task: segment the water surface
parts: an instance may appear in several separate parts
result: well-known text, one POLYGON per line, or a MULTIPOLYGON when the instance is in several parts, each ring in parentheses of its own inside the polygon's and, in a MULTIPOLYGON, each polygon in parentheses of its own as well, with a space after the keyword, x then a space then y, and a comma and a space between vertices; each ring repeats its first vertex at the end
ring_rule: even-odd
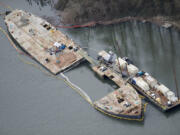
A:
MULTIPOLYGON (((163 113, 154 106, 150 104, 148 106, 144 122, 140 123, 136 122, 121 120, 117 120, 106 116, 95 110, 74 91, 62 82, 47 76, 37 69, 21 62, 18 58, 17 52, 15 50, 4 35, 0 33, 1 48, 0 51, 0 59, 1 63, 0 68, 0 135, 60 135, 68 135, 72 134, 77 135, 98 135, 100 134, 107 135, 111 134, 116 135, 138 135, 142 134, 153 135, 170 135, 168 134, 178 135, 180 131, 179 127, 180 115, 180 107, 168 113, 163 113)), ((117 25, 103 26, 92 28, 70 29, 60 29, 82 47, 87 47, 87 50, 91 56, 95 57, 98 51, 102 50, 118 52, 114 47, 115 46, 120 45, 120 52, 117 54, 123 57, 128 56, 141 69, 148 72, 158 79, 161 82, 165 84, 175 92, 175 88, 172 70, 172 66, 175 66, 177 77, 179 84, 180 76, 180 34, 174 30, 161 28, 155 25, 135 22, 129 22, 117 25)), ((89 94, 93 100, 97 100, 113 90, 114 85, 98 78, 90 69, 88 63, 80 65, 75 69, 65 73, 72 81, 77 84, 89 94)), ((1 0, 2 2, 7 4, 14 8, 22 9, 33 13, 39 16, 44 16, 56 18, 55 12, 50 4, 37 0, 28 0, 30 1, 22 0, 1 0)), ((0 18, 0 26, 6 29, 2 18, 0 18)), ((34 62, 28 58, 24 57, 27 60, 34 62)), ((4 9, 0 7, 0 11, 4 11, 4 9)))

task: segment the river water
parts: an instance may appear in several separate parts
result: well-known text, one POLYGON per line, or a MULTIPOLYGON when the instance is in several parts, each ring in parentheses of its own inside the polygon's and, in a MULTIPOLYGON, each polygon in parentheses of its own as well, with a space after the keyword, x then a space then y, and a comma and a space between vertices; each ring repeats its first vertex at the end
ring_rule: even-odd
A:
MULTIPOLYGON (((94 109, 74 91, 62 82, 47 76, 37 69, 21 62, 18 57, 17 53, 4 35, 0 33, 1 48, 0 51, 0 119, 0 135, 87 135, 144 135, 142 134, 151 135, 170 135, 168 134, 179 135, 180 129, 180 107, 166 113, 161 112, 154 105, 148 104, 144 122, 138 122, 121 120, 117 120, 104 115, 94 109)), ((180 34, 174 30, 161 28, 155 25, 135 22, 122 23, 122 24, 106 26, 100 26, 93 28, 69 29, 60 29, 82 47, 86 47, 89 54, 95 57, 97 52, 101 50, 111 50, 116 51, 113 46, 116 45, 120 45, 120 52, 117 53, 121 56, 127 56, 134 61, 135 65, 147 72, 151 74, 175 92, 175 85, 173 77, 172 66, 176 69, 178 84, 180 79, 180 34)), ((85 90, 94 101, 104 96, 113 90, 115 86, 109 82, 100 80, 90 69, 89 65, 85 63, 66 73, 65 73, 73 83, 78 84, 81 88, 85 90)), ((22 9, 33 13, 39 16, 56 17, 53 9, 50 4, 38 3, 33 1, 19 0, 0 0, 2 2, 9 5, 14 8, 22 9)), ((6 29, 2 18, 0 18, 0 26, 6 29)), ((25 57, 23 58, 35 63, 34 61, 25 57)), ((5 10, 0 6, 0 12, 5 10)))

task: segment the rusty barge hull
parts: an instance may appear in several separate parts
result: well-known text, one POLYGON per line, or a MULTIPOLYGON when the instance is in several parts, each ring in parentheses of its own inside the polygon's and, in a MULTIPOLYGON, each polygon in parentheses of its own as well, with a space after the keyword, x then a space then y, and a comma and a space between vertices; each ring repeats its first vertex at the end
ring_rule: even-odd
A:
POLYGON ((103 109, 98 106, 94 105, 95 108, 99 111, 105 114, 118 119, 132 120, 141 121, 144 119, 144 108, 143 106, 141 111, 142 113, 139 115, 130 115, 116 114, 112 112, 110 112, 105 109, 103 109))
POLYGON ((99 111, 110 116, 121 119, 137 120, 142 121, 144 118, 144 108, 140 98, 139 97, 139 96, 130 85, 124 85, 120 88, 110 93, 99 100, 94 102, 94 107, 99 111))
POLYGON ((70 39, 65 35, 49 23, 43 19, 36 16, 30 13, 20 10, 15 10, 8 14, 5 18, 5 22, 7 26, 7 28, 11 36, 18 42, 19 46, 35 59, 37 61, 52 73, 57 74, 67 69, 75 64, 80 63, 83 59, 83 57, 78 53, 74 51, 75 47, 77 51, 78 46, 70 39), (61 51, 58 47, 62 46, 60 45, 64 45, 63 51, 61 51))

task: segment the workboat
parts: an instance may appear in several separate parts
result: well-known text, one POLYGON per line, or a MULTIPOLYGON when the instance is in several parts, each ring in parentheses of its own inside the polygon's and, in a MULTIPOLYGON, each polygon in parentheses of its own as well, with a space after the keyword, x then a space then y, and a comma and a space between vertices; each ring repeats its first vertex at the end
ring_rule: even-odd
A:
MULTIPOLYGON (((70 69, 81 62, 85 60, 89 62, 92 68, 95 72, 101 76, 107 77, 114 82, 120 87, 103 98, 92 103, 91 102, 89 97, 87 101, 91 103, 93 107, 107 115, 118 118, 121 118, 131 120, 143 120, 144 116, 144 112, 142 103, 141 99, 135 89, 130 85, 124 81, 122 77, 118 73, 107 67, 106 71, 101 68, 103 64, 94 62, 93 58, 88 55, 83 49, 76 44, 69 38, 60 31, 58 30, 52 25, 45 20, 30 13, 17 9, 12 11, 5 16, 5 22, 7 26, 9 33, 14 40, 17 41, 18 45, 27 53, 44 67, 48 70, 53 74, 56 75, 61 72, 63 79, 66 79, 66 83, 70 83, 69 79, 62 73, 64 71, 70 69)), ((75 85, 71 83, 71 87, 79 89, 79 92, 82 97, 88 97, 82 90, 75 85)))
POLYGON ((153 103, 163 110, 164 111, 166 111, 180 104, 180 101, 173 91, 172 91, 164 85, 163 84, 159 82, 148 73, 138 69, 128 57, 121 58, 121 57, 116 58, 118 57, 113 58, 115 55, 111 52, 108 53, 103 50, 104 51, 100 51, 98 55, 98 60, 106 66, 102 66, 101 68, 107 67, 111 67, 112 69, 113 70, 119 73, 122 78, 124 79, 135 88, 138 92, 146 97, 153 103))

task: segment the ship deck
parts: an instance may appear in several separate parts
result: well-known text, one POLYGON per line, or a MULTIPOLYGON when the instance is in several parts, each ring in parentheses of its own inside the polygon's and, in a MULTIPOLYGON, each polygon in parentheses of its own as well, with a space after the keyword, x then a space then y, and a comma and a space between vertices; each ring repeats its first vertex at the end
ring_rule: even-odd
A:
POLYGON ((54 74, 58 74, 60 72, 81 61, 82 61, 83 57, 78 53, 77 47, 74 42, 58 30, 53 26, 46 21, 29 13, 19 10, 14 10, 13 12, 6 16, 5 21, 6 24, 9 32, 12 36, 24 50, 41 64, 54 74), (55 48, 55 44, 59 44, 58 45, 62 44, 66 46, 64 50, 56 53, 52 53, 49 51, 55 48), (73 50, 76 49, 76 51, 73 50))

